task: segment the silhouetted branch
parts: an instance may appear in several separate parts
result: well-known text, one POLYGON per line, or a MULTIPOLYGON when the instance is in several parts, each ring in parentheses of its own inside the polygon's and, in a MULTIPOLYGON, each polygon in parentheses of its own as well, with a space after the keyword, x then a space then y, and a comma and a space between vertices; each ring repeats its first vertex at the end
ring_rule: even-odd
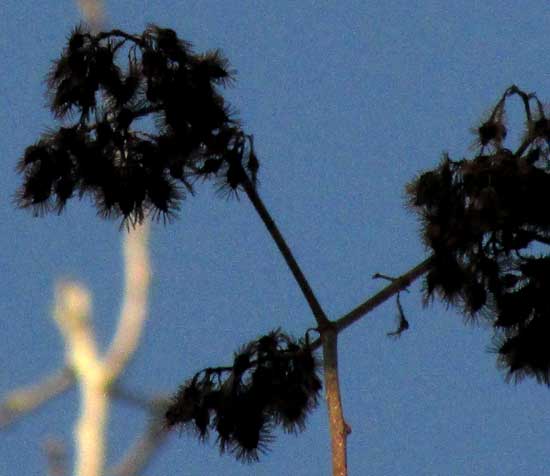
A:
POLYGON ((407 288, 413 282, 427 272, 431 267, 433 258, 431 256, 404 274, 398 277, 383 289, 348 313, 335 321, 337 331, 340 332, 351 325, 397 293, 407 288))
POLYGON ((298 284, 310 307, 317 322, 323 345, 323 359, 325 386, 331 438, 333 476, 347 476, 347 457, 346 442, 349 428, 344 420, 339 385, 338 363, 337 356, 337 331, 323 311, 292 253, 259 196, 255 187, 246 176, 241 184, 276 244, 298 284))
POLYGON ((398 311, 397 317, 398 323, 396 330, 387 333, 387 336, 392 337, 400 337, 402 333, 409 329, 409 323, 405 316, 404 311, 402 305, 400 301, 400 292, 398 292, 396 296, 396 303, 398 311))
POLYGON ((257 192, 256 188, 246 175, 242 180, 242 185, 247 195, 275 243, 300 288, 310 307, 319 327, 321 328, 329 324, 329 320, 320 305, 315 295, 302 271, 274 221, 257 192))
POLYGON ((119 29, 115 29, 108 31, 99 33, 96 37, 99 40, 101 40, 112 37, 119 37, 132 42, 138 45, 143 45, 144 43, 141 36, 129 34, 119 29))

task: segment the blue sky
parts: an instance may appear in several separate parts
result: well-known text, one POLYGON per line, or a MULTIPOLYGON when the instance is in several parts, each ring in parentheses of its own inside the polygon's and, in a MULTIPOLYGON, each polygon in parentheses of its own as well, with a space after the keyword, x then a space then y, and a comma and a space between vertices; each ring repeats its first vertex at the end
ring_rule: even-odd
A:
MULTIPOLYGON (((326 1, 106 1, 108 25, 138 33, 150 22, 173 28, 200 51, 221 47, 238 73, 236 85, 227 93, 248 132, 253 133, 261 164, 260 191, 329 316, 336 319, 383 286, 370 278, 376 272, 392 275, 403 273, 427 256, 418 236, 416 219, 404 209, 404 185, 420 171, 435 166, 444 150, 456 159, 468 155, 474 138, 470 131, 512 83, 550 99, 550 77, 547 70, 549 10, 547 1, 326 1)), ((489 351, 491 330, 465 325, 460 315, 436 303, 423 309, 419 283, 402 300, 412 328, 399 340, 387 339, 386 333, 394 328, 396 308, 390 301, 348 330, 340 338, 341 379, 346 418, 353 430, 348 442, 350 475, 546 475, 550 466, 550 392, 530 380, 517 385, 506 384, 489 351)), ((50 317, 55 283, 60 278, 76 278, 93 290, 95 329, 104 344, 108 343, 119 307, 122 278, 119 229, 117 223, 100 221, 88 201, 70 203, 65 215, 36 218, 12 206, 12 196, 20 181, 13 168, 23 150, 54 122, 45 106, 43 79, 80 14, 72 1, 41 2, 5 0, 0 8, 0 89, 1 166, 0 181, 0 248, 2 332, 0 394, 51 372, 63 365, 63 344, 50 317)), ((150 313, 142 346, 123 379, 125 387, 147 395, 170 392, 200 368, 228 363, 237 347, 278 326, 298 336, 314 324, 308 308, 247 198, 225 202, 208 183, 184 203, 177 222, 152 226, 153 280, 150 313)), ((310 418, 307 430, 297 437, 279 433, 271 452, 257 465, 244 465, 186 436, 171 438, 146 472, 147 476, 258 475, 329 475, 329 443, 325 408, 321 406, 310 418)), ((72 448, 72 426, 78 411, 76 391, 70 391, 0 435, 0 475, 45 473, 41 444, 49 434, 62 439, 72 448)), ((109 462, 115 463, 147 420, 140 411, 115 402, 109 433, 109 462)), ((517 103, 511 110, 511 145, 519 139, 521 121, 514 121, 517 103)))

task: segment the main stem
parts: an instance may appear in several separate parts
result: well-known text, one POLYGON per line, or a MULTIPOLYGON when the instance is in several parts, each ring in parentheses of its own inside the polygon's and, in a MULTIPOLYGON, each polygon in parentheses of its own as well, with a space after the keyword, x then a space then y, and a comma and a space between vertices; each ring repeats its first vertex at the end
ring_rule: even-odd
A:
POLYGON ((347 465, 346 442, 349 429, 344 419, 339 384, 337 349, 337 328, 328 318, 322 309, 314 293, 279 230, 256 191, 255 187, 243 171, 245 178, 242 183, 244 190, 277 246, 300 288, 309 305, 316 320, 323 344, 323 359, 325 386, 331 441, 333 476, 347 476, 347 465))
POLYGON ((322 335, 323 347, 323 354, 324 374, 331 443, 331 447, 333 476, 347 476, 347 436, 351 431, 344 418, 340 391, 338 367, 337 342, 338 336, 335 326, 325 329, 322 335))

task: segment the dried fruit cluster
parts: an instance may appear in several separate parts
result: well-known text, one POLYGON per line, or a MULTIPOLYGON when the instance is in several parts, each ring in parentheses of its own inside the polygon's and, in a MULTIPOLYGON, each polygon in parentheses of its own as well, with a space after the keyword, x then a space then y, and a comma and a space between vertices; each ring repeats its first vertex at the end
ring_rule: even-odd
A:
POLYGON ((101 215, 108 217, 122 217, 129 225, 139 222, 149 213, 156 217, 170 218, 177 209, 186 191, 192 193, 194 178, 217 178, 221 190, 236 191, 247 173, 254 182, 258 166, 251 137, 243 133, 218 90, 218 86, 227 84, 233 77, 226 60, 216 51, 201 55, 193 53, 190 44, 179 39, 173 30, 151 26, 138 36, 115 30, 94 35, 80 27, 74 30, 61 57, 54 65, 48 77, 50 108, 57 118, 77 118, 76 122, 43 135, 37 143, 27 148, 18 165, 19 172, 23 174, 24 182, 17 195, 18 204, 39 214, 54 210, 61 212, 68 200, 75 195, 92 197, 101 215), (154 131, 139 130, 134 127, 138 121, 154 131), (127 65, 122 69, 118 58, 127 55, 127 65), (156 127, 145 119, 153 117, 156 127))
POLYGON ((433 265, 426 277, 425 284, 427 298, 437 292, 448 304, 461 304, 469 316, 482 315, 491 321, 495 329, 495 349, 499 355, 499 362, 515 379, 529 374, 550 385, 550 258, 546 247, 550 242, 550 208, 546 205, 550 183, 549 145, 550 141, 550 121, 536 95, 525 93, 513 86, 504 94, 489 119, 477 129, 480 149, 475 158, 455 161, 446 156, 438 168, 421 175, 408 186, 409 204, 421 215, 424 241, 434 252, 433 265), (515 153, 505 148, 506 127, 504 123, 506 99, 517 94, 524 102, 527 128, 523 142, 515 153), (531 112, 531 103, 536 104, 536 113, 531 112))
POLYGON ((249 461, 258 460, 258 452, 266 451, 266 444, 272 440, 271 432, 274 426, 279 424, 288 432, 303 430, 307 413, 316 407, 321 385, 317 372, 317 366, 307 340, 298 342, 279 331, 275 331, 249 344, 235 355, 233 367, 209 368, 198 373, 180 388, 166 414, 167 426, 181 425, 195 430, 201 439, 205 439, 211 430, 217 432, 220 451, 233 453, 240 460, 249 461))

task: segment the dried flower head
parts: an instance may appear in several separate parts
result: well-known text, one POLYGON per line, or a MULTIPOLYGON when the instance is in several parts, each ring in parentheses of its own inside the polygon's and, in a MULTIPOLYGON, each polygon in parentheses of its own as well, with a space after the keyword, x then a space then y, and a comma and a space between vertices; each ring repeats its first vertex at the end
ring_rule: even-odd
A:
POLYGON ((527 134, 525 143, 514 153, 503 147, 505 129, 502 123, 506 98, 518 94, 524 102, 528 129, 533 127, 529 104, 533 101, 540 104, 535 95, 524 93, 514 86, 505 93, 490 118, 479 129, 481 150, 474 158, 455 161, 446 156, 438 167, 421 175, 407 186, 409 206, 420 215, 424 242, 434 252, 433 264, 425 279, 425 300, 437 294, 448 304, 459 305, 469 318, 485 317, 493 325, 498 343, 495 348, 499 355, 499 362, 515 378, 530 375, 550 385, 550 309, 546 297, 550 291, 550 270, 548 254, 536 255, 532 250, 539 250, 550 244, 550 213, 545 205, 550 184, 550 169, 548 161, 548 150, 532 135, 527 134), (490 143, 498 145, 488 154, 483 148, 490 143))
POLYGON ((60 58, 55 62, 47 79, 50 108, 56 118, 76 118, 76 123, 45 135, 33 146, 29 147, 18 163, 17 170, 23 177, 23 183, 16 195, 16 203, 23 208, 31 208, 36 215, 52 211, 61 212, 71 197, 90 195, 101 217, 122 218, 125 225, 135 225, 149 215, 156 219, 169 220, 175 215, 187 193, 193 193, 192 177, 213 178, 224 195, 234 195, 248 173, 255 182, 258 165, 250 137, 242 131, 231 109, 220 93, 219 87, 230 84, 234 74, 227 61, 219 51, 195 55, 190 43, 181 40, 173 30, 151 25, 139 36, 116 30, 94 34, 81 25, 74 29, 60 58), (138 130, 136 123, 147 117, 152 117, 157 127, 154 132, 138 130))
POLYGON ((247 345, 237 352, 232 367, 207 368, 198 373, 180 388, 166 414, 166 424, 170 427, 179 425, 185 428, 193 428, 202 440, 211 432, 217 432, 217 441, 220 451, 233 453, 241 461, 250 462, 258 460, 260 454, 265 452, 272 439, 273 428, 279 424, 287 431, 295 432, 303 429, 307 415, 317 405, 321 384, 317 371, 318 367, 307 340, 297 341, 279 331, 274 331, 247 345))

